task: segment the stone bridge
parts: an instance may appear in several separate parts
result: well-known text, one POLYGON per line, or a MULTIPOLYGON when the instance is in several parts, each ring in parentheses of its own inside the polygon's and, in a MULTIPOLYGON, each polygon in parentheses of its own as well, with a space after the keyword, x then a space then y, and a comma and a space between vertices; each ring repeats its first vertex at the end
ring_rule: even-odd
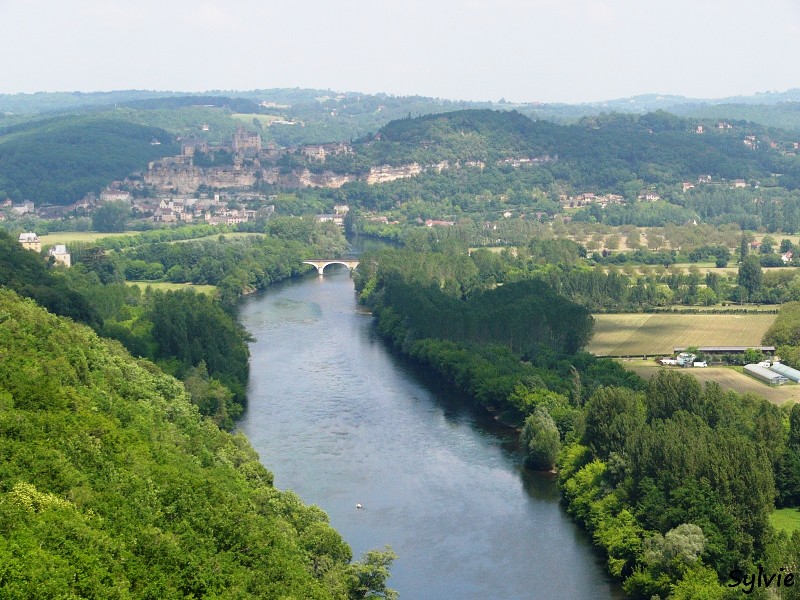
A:
POLYGON ((320 276, 322 276, 325 268, 332 264, 340 264, 346 266, 351 272, 359 265, 359 261, 354 259, 312 259, 303 261, 303 264, 308 264, 316 267, 320 276))

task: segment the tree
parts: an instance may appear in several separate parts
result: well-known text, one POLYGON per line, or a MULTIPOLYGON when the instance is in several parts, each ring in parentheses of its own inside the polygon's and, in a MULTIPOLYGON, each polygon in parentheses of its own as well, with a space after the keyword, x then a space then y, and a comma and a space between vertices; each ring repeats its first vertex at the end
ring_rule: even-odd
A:
POLYGON ((586 405, 585 420, 584 441, 594 452, 597 456, 605 458, 612 452, 624 453, 625 444, 629 436, 644 423, 645 417, 644 401, 642 395, 625 388, 606 387, 600 389, 594 393, 586 405))
POLYGON ((124 202, 107 202, 95 210, 92 214, 92 226, 94 230, 101 232, 120 232, 124 231, 131 212, 130 206, 124 202))
POLYGON ((790 426, 788 443, 800 450, 800 404, 794 404, 791 409, 789 423, 790 421, 790 426))
POLYGON ((712 569, 702 566, 696 566, 690 569, 687 569, 682 578, 678 583, 673 586, 669 598, 672 600, 722 600, 725 596, 726 589, 719 584, 717 575, 712 569))
POLYGON ((715 260, 715 264, 717 268, 726 268, 730 259, 730 254, 727 248, 721 247, 716 255, 715 260))
POLYGON ((349 568, 350 579, 349 586, 349 597, 354 600, 383 598, 387 600, 395 600, 399 597, 396 591, 386 587, 386 581, 390 577, 389 566, 398 557, 388 545, 384 550, 371 550, 365 553, 361 561, 351 564, 349 568))
POLYGON ((793 246, 792 242, 788 239, 783 239, 781 242, 780 247, 780 251, 782 254, 787 252, 793 250, 793 246))
POLYGON ((538 406, 533 413, 525 421, 521 435, 521 441, 525 449, 525 464, 529 467, 536 470, 552 470, 555 464, 555 460, 560 448, 560 435, 556 424, 545 407, 538 406))
POLYGON ((108 257, 104 249, 99 247, 94 246, 82 249, 76 261, 84 265, 87 271, 96 273, 102 283, 106 284, 121 280, 118 267, 110 257, 108 257))
POLYGON ((747 256, 741 264, 739 269, 738 278, 738 284, 746 290, 747 298, 752 301, 761 290, 763 281, 763 274, 760 261, 757 256, 747 256))
POLYGON ((719 282, 719 275, 715 273, 707 272, 705 279, 707 288, 711 290, 716 293, 718 292, 719 282))
POLYGON ((190 368, 184 380, 184 385, 191 398, 192 403, 199 407, 200 413, 211 418, 221 428, 229 430, 233 428, 234 419, 240 415, 243 407, 233 402, 233 394, 218 381, 209 377, 205 361, 201 360, 197 367, 190 368))
POLYGON ((760 362, 763 358, 763 354, 759 351, 753 348, 747 348, 744 353, 744 360, 746 364, 751 364, 760 362))
POLYGON ((357 223, 358 221, 355 208, 347 211, 343 220, 344 229, 346 234, 351 236, 357 234, 357 223))
POLYGON ((749 245, 746 237, 744 233, 742 233, 740 244, 739 263, 743 263, 749 251, 749 245))

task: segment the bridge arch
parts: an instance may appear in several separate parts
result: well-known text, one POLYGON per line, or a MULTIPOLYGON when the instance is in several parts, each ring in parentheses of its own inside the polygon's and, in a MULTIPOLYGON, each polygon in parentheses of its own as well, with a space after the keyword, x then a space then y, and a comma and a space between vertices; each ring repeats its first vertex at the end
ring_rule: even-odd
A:
POLYGON ((308 264, 314 266, 317 270, 319 275, 322 276, 326 267, 332 264, 340 264, 346 266, 351 272, 358 266, 359 262, 358 260, 342 259, 314 259, 303 261, 303 264, 308 264))

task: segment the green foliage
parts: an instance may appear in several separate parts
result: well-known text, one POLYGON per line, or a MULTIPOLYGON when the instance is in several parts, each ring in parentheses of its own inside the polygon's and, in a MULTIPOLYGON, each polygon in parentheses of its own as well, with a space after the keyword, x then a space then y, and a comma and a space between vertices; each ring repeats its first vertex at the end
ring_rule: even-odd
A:
POLYGON ((228 309, 233 307, 242 294, 266 287, 272 283, 306 272, 310 268, 301 264, 304 259, 316 257, 335 257, 344 254, 346 242, 339 228, 329 223, 319 223, 311 219, 280 218, 269 221, 268 235, 215 239, 192 240, 191 237, 206 236, 217 231, 206 226, 187 228, 178 239, 187 239, 184 243, 169 243, 169 233, 149 232, 121 239, 107 238, 102 245, 126 250, 115 255, 116 263, 128 279, 143 280, 164 278, 168 281, 178 283, 208 284, 218 286, 221 304, 228 309))
POLYGON ((641 552, 644 530, 634 517, 627 509, 623 509, 617 515, 599 522, 594 532, 594 538, 596 543, 605 549, 608 555, 608 568, 611 575, 617 577, 623 577, 631 574, 641 552))
POLYGON ((399 597, 397 592, 386 587, 386 581, 390 574, 388 568, 397 556, 388 545, 384 550, 372 550, 367 552, 359 563, 354 564, 350 571, 349 598, 356 599, 375 599, 382 598, 386 600, 395 600, 399 597))
POLYGON ((686 571, 682 579, 672 587, 672 591, 669 597, 672 600, 723 600, 726 591, 724 587, 720 585, 716 574, 713 570, 706 567, 699 567, 686 571))
POLYGON ((21 295, 32 298, 52 312, 64 316, 98 327, 102 320, 96 309, 80 294, 71 289, 65 281, 46 269, 44 260, 39 254, 22 248, 16 240, 4 232, 0 230, 0 286, 4 286, 15 291, 21 295))
POLYGON ((600 460, 595 459, 576 471, 569 479, 564 480, 562 490, 567 501, 569 512, 591 529, 597 518, 602 515, 595 509, 595 505, 599 507, 603 498, 607 496, 608 490, 603 482, 603 477, 606 471, 606 464, 600 460))
POLYGON ((607 458, 613 452, 623 452, 631 434, 641 427, 645 419, 645 409, 643 395, 628 389, 620 388, 600 388, 590 399, 586 405, 584 416, 584 431, 583 440, 586 445, 590 447, 595 455, 602 458, 607 458))
POLYGON ((800 346, 800 302, 793 301, 782 305, 777 318, 767 331, 762 341, 765 344, 779 346, 800 346))
POLYGON ((363 563, 350 564, 350 549, 329 525, 323 511, 303 505, 295 495, 272 488, 272 479, 243 435, 228 435, 199 414, 182 385, 146 361, 132 359, 118 344, 100 339, 88 329, 57 318, 11 292, 0 289, 0 456, 0 595, 17 598, 94 597, 135 598, 234 597, 347 599, 391 596, 385 586, 391 556, 384 552, 368 556, 363 563))
POLYGON ((103 114, 95 116, 61 116, 33 122, 0 131, 0 198, 30 199, 38 203, 66 205, 79 200, 89 192, 97 193, 113 180, 122 180, 133 172, 146 168, 148 162, 178 152, 168 133, 162 129, 129 123, 103 114), (154 138, 160 141, 161 145, 150 145, 154 138))
POLYGON ((531 415, 526 418, 520 437, 520 441, 525 451, 525 464, 532 469, 543 471, 553 470, 560 447, 560 434, 555 422, 544 406, 538 406, 531 415))
POLYGON ((500 274, 498 262, 479 251, 472 255, 435 252, 425 253, 391 250, 363 254, 354 278, 361 301, 369 305, 377 317, 377 331, 400 351, 428 366, 485 407, 499 412, 499 417, 506 422, 521 426, 526 417, 538 406, 546 408, 555 422, 561 437, 566 439, 578 421, 577 406, 600 385, 643 387, 643 382, 614 361, 596 358, 586 353, 571 354, 580 344, 591 324, 588 313, 555 294, 545 282, 533 280, 506 283, 499 288, 495 283, 500 274), (531 362, 520 362, 521 354, 527 354, 531 362))
POLYGON ((218 381, 209 377, 205 362, 201 360, 197 367, 192 367, 187 370, 183 382, 193 404, 197 406, 202 415, 209 416, 220 427, 227 430, 231 430, 237 417, 242 414, 242 406, 234 402, 233 393, 218 381))
POLYGON ((567 397, 543 387, 532 389, 519 383, 508 397, 508 402, 512 405, 522 414, 533 414, 538 407, 547 411, 548 415, 554 422, 562 440, 566 437, 569 432, 573 430, 579 411, 571 405, 567 397))
POLYGON ((92 214, 92 228, 96 231, 105 233, 112 232, 124 232, 131 213, 130 205, 126 202, 106 202, 98 208, 92 214))
POLYGON ((751 255, 746 257, 739 267, 738 282, 740 286, 746 290, 748 298, 755 300, 762 287, 763 281, 763 273, 761 268, 761 264, 757 256, 751 255))
POLYGON ((725 578, 733 567, 760 561, 772 539, 769 520, 776 494, 791 503, 797 490, 793 454, 787 449, 785 418, 779 409, 765 401, 723 392, 718 386, 709 384, 703 390, 692 377, 672 371, 662 371, 652 379, 644 394, 606 387, 595 392, 586 404, 580 442, 566 447, 559 458, 560 478, 569 511, 585 524, 607 555, 610 572, 625 579, 624 588, 632 597, 722 597, 717 577, 725 578))
MULTIPOLYGON (((427 255, 405 251, 387 251, 374 258, 367 256, 362 262, 377 261, 378 267, 374 274, 380 285, 380 292, 367 299, 368 304, 379 314, 382 306, 391 306, 415 337, 506 345, 514 352, 528 357, 536 356, 544 348, 567 354, 575 353, 587 342, 592 322, 587 310, 557 296, 544 282, 532 280, 511 283, 489 290, 475 290, 477 270, 469 257, 438 254, 427 255)), ((359 279, 360 290, 366 286, 370 275, 366 272, 359 279)))
POLYGON ((243 405, 249 370, 248 366, 249 352, 245 342, 249 339, 242 327, 216 303, 207 296, 189 291, 154 292, 148 308, 147 318, 152 324, 152 336, 156 346, 155 358, 169 362, 177 361, 176 376, 183 377, 190 367, 205 363, 208 373, 233 391, 236 401, 243 405))

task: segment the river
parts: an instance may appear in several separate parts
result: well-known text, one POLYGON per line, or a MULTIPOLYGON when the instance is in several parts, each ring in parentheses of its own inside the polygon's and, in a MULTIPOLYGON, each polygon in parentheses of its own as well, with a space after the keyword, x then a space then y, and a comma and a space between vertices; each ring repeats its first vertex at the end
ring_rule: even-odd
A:
POLYGON ((371 317, 358 308, 347 268, 328 267, 323 278, 313 276, 280 284, 241 303, 240 319, 252 336, 249 405, 240 426, 273 474, 277 488, 294 490, 307 502, 321 506, 358 557, 367 549, 391 545, 398 555, 389 584, 405 600, 573 599, 600 600, 622 597, 617 586, 610 582, 587 534, 575 525, 561 507, 555 480, 525 471, 512 434, 392 353, 373 331, 371 317))

